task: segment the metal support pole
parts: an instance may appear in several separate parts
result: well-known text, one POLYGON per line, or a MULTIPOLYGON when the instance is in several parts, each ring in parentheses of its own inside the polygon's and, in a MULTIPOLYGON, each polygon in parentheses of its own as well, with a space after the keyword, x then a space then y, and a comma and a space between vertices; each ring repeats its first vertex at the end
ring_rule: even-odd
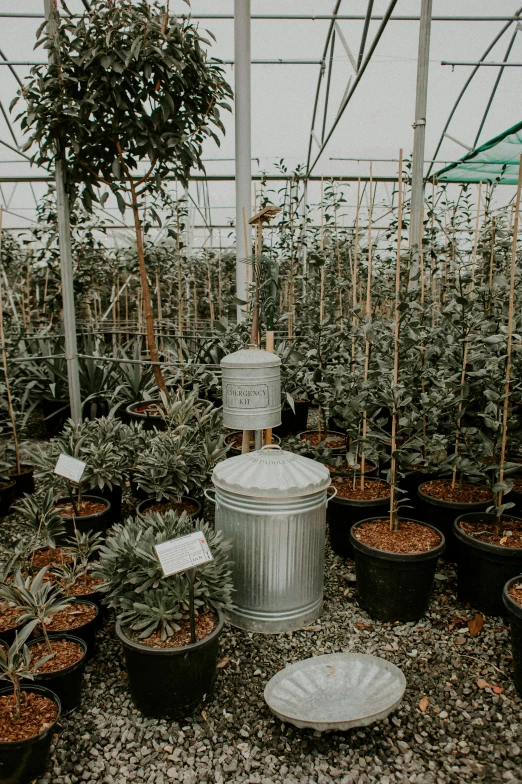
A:
POLYGON ((417 75, 414 134, 412 173, 411 213, 410 234, 410 247, 420 249, 422 241, 422 218, 424 194, 424 162, 426 115, 429 61, 432 4, 432 0, 422 0, 419 36, 417 75))
MULTIPOLYGON (((247 260, 252 254, 252 241, 251 228, 248 222, 252 214, 251 198, 251 73, 251 15, 250 0, 234 0, 234 47, 235 69, 235 157, 236 229, 236 296, 243 301, 248 301, 247 284, 247 260)), ((245 308, 237 305, 237 320, 241 323, 245 318, 245 308)))
MULTIPOLYGON (((65 187, 65 162, 58 151, 55 164, 56 201, 61 268, 61 277, 63 308, 63 319, 68 380, 71 417, 75 422, 81 421, 81 402, 76 327, 76 319, 74 297, 73 272, 69 202, 65 187)), ((54 8, 53 0, 44 0, 44 6, 50 37, 57 34, 56 24, 52 16, 54 8)), ((49 63, 54 62, 54 55, 50 50, 49 55, 49 63)))

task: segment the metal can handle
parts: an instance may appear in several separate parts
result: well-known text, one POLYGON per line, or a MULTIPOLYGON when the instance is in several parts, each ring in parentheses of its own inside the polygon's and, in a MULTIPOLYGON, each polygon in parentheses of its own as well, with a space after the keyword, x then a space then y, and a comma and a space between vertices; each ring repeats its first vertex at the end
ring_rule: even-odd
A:
POLYGON ((215 488, 205 488, 204 490, 204 494, 207 499, 211 502, 215 504, 217 504, 215 497, 214 498, 209 495, 210 492, 216 493, 215 488))
POLYGON ((327 488, 327 496, 326 504, 328 507, 328 503, 337 495, 338 490, 335 486, 331 485, 327 488), (334 491, 330 494, 328 494, 329 490, 334 491))
POLYGON ((282 447, 278 444, 267 444, 262 446, 261 450, 277 450, 282 451, 282 447))

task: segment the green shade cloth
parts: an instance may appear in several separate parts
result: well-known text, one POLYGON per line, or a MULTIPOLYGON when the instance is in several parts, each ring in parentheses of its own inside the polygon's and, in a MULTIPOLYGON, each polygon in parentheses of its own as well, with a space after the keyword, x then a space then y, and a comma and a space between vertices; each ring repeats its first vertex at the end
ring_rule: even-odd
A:
POLYGON ((518 180, 519 163, 522 152, 522 121, 466 155, 458 161, 442 169, 433 176, 440 182, 453 182, 457 183, 476 182, 496 182, 500 184, 516 184, 518 180))

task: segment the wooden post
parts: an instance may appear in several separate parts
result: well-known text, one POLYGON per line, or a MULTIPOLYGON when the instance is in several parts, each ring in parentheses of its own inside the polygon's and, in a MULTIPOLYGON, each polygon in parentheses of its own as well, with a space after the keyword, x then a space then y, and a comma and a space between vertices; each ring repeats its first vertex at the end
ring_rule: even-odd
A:
MULTIPOLYGON (((398 212, 398 228, 395 283, 395 304, 394 327, 394 359, 393 382, 396 389, 399 378, 399 349, 400 315, 399 309, 400 301, 400 272, 401 250, 402 220, 402 200, 403 194, 402 167, 403 149, 399 153, 398 212)), ((395 456, 397 427, 397 411, 394 404, 392 415, 391 452, 392 456, 391 460, 390 503, 390 530, 394 532, 398 531, 398 512, 396 492, 397 478, 397 461, 395 456)), ((422 228, 421 230, 421 241, 422 239, 422 228)))

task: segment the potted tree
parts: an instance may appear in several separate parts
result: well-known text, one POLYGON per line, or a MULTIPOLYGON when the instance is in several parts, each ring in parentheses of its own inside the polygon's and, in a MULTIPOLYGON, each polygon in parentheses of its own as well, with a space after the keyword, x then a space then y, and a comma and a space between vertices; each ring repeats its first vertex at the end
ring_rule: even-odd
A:
POLYGON ((219 639, 224 625, 224 611, 231 607, 231 570, 227 555, 229 545, 222 540, 222 535, 215 532, 201 520, 191 521, 186 514, 168 510, 164 515, 153 513, 144 518, 128 518, 125 524, 117 524, 102 549, 97 575, 105 581, 100 589, 105 595, 105 603, 117 613, 116 633, 123 646, 132 698, 139 710, 149 716, 174 719, 190 715, 211 692, 215 681, 219 639), (155 549, 156 545, 193 532, 194 526, 204 533, 214 559, 198 568, 194 580, 192 602, 186 573, 164 577, 155 549))
POLYGON ((7 650, 0 644, 0 680, 9 682, 11 686, 0 690, 0 714, 4 730, 0 736, 0 767, 3 780, 23 784, 28 784, 42 775, 46 768, 53 735, 61 713, 61 705, 58 696, 52 691, 41 686, 26 683, 34 679, 35 670, 44 665, 50 658, 48 654, 36 661, 32 661, 31 652, 25 643, 34 629, 36 620, 25 626, 7 650))
POLYGON ((154 320, 142 233, 144 199, 158 196, 166 177, 173 176, 184 184, 193 165, 201 167, 202 142, 209 137, 218 141, 216 130, 224 130, 219 114, 220 108, 229 108, 225 101, 232 94, 218 62, 208 58, 203 46, 206 42, 190 19, 169 15, 168 7, 142 0, 93 0, 89 12, 77 19, 70 17, 65 25, 57 12, 53 12, 52 24, 40 28, 39 41, 55 55, 55 65, 34 68, 32 77, 22 90, 28 109, 21 115, 23 128, 31 134, 30 141, 38 144, 39 152, 33 157, 38 164, 53 167, 57 153, 65 162, 70 193, 78 191, 89 213, 97 200, 104 204, 109 192, 113 192, 122 213, 130 208, 135 227, 136 244, 149 354, 157 387, 167 394, 154 332, 154 320), (109 189, 101 196, 99 188, 109 189))
POLYGON ((49 488, 43 497, 39 498, 29 495, 24 496, 13 508, 20 516, 20 528, 27 537, 28 567, 40 569, 45 566, 63 563, 64 554, 61 548, 56 545, 62 539, 65 532, 65 526, 63 518, 55 507, 55 501, 53 489, 49 488))

